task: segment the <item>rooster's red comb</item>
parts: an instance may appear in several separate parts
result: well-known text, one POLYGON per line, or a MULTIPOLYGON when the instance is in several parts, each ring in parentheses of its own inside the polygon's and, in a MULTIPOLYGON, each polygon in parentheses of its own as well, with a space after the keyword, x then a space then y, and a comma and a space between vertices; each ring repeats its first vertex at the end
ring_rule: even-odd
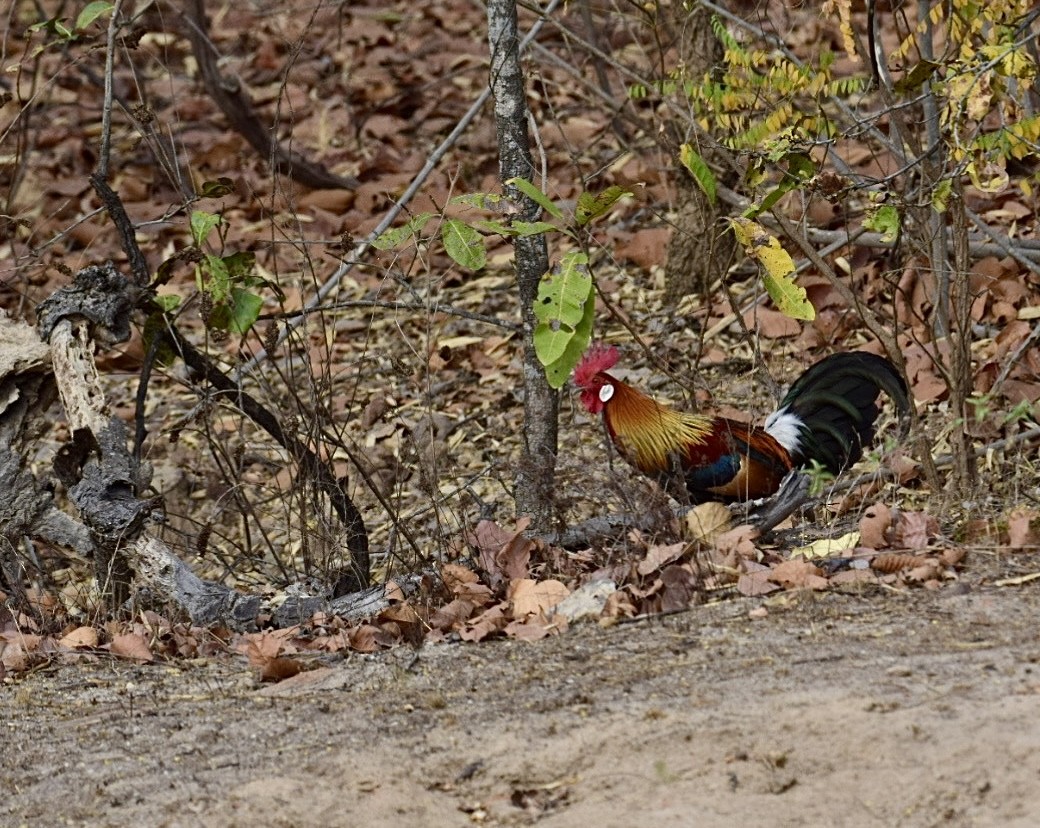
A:
POLYGON ((619 359, 619 353, 616 347, 606 345, 602 343, 593 343, 579 362, 574 372, 574 381, 577 386, 583 388, 589 385, 597 374, 613 367, 619 359))

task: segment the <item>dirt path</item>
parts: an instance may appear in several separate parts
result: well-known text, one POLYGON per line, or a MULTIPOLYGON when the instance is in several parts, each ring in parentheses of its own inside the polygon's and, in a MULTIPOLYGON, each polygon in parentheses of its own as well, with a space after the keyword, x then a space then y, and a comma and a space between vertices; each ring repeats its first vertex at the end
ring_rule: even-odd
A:
POLYGON ((238 661, 140 668, 117 663, 72 665, 27 677, 6 687, 0 700, 4 729, 0 824, 29 826, 458 826, 469 825, 622 826, 643 825, 753 826, 1040 825, 1040 590, 1033 586, 998 588, 967 580, 937 593, 788 596, 763 619, 749 620, 747 601, 704 607, 672 617, 602 629, 586 626, 539 645, 507 642, 394 651, 377 658, 356 656, 274 686, 258 686, 238 661))

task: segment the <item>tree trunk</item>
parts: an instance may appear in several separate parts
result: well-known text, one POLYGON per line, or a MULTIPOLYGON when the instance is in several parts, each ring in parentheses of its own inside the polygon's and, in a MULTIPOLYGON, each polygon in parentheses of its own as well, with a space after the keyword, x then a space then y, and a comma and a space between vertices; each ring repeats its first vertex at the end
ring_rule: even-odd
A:
MULTIPOLYGON (((548 255, 544 235, 514 240, 515 265, 522 318, 523 344, 523 380, 524 394, 523 455, 515 482, 516 514, 531 516, 533 530, 547 532, 552 518, 559 403, 558 394, 549 385, 534 350, 533 335, 535 324, 534 307, 539 281, 548 268, 548 255)), ((531 222, 539 217, 539 206, 505 183, 514 177, 534 181, 534 167, 531 156, 527 122, 528 117, 522 72, 519 61, 517 13, 515 0, 489 0, 487 11, 491 62, 490 79, 495 100, 495 111, 500 159, 500 176, 508 194, 520 207, 520 218, 531 222)))
MULTIPOLYGON (((735 248, 735 240, 729 229, 720 223, 718 210, 685 170, 680 168, 678 174, 678 205, 674 231, 669 242, 665 269, 666 299, 673 303, 691 293, 707 291, 714 280, 722 276, 730 265, 735 248)), ((712 31, 710 12, 697 4, 688 10, 687 4, 674 4, 675 46, 689 78, 696 82, 723 58, 722 46, 712 31)), ((708 141, 697 141, 696 136, 676 135, 676 144, 693 139, 698 152, 712 167, 730 170, 729 164, 719 160, 723 150, 708 141)))

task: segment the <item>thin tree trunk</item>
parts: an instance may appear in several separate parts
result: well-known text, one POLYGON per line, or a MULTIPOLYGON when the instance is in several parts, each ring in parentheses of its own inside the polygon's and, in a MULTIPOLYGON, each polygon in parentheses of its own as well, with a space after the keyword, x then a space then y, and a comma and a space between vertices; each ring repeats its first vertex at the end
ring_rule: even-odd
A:
MULTIPOLYGON (((531 516, 535 531, 547 531, 551 524, 558 425, 559 395, 549 386, 533 345, 534 307, 539 281, 548 268, 548 255, 544 236, 515 239, 515 264, 522 317, 524 409, 523 437, 524 453, 515 482, 516 514, 531 516)), ((503 183, 514 178, 535 179, 527 125, 528 114, 522 72, 519 61, 517 12, 515 0, 490 0, 487 11, 491 60, 491 84, 495 100, 495 110, 500 158, 500 176, 503 183)), ((539 206, 506 184, 506 192, 520 205, 521 219, 532 221, 539 217, 539 206)))

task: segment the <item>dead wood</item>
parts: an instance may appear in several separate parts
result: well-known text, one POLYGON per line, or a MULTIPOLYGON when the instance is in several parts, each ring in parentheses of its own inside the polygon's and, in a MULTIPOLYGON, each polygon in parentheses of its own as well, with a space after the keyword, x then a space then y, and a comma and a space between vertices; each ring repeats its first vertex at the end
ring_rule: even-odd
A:
POLYGON ((257 115, 248 96, 243 90, 237 78, 223 76, 218 69, 218 56, 208 35, 209 27, 202 0, 189 0, 183 5, 187 32, 199 69, 199 73, 208 93, 228 120, 230 127, 243 136, 250 145, 279 172, 308 187, 316 189, 355 189, 359 183, 356 178, 339 176, 295 152, 282 147, 274 138, 270 126, 263 123, 257 115))

